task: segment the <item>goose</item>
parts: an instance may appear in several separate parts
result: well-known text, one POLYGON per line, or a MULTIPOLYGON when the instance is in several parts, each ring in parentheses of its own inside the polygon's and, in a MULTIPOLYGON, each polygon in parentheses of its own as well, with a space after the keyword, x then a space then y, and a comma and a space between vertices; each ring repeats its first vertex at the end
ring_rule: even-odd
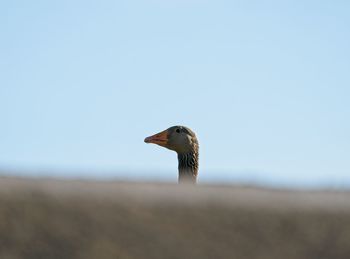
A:
POLYGON ((195 134, 192 130, 187 127, 183 126, 173 126, 165 130, 144 139, 145 143, 153 143, 171 150, 177 152, 178 160, 178 183, 191 183, 195 184, 197 179, 199 162, 199 146, 197 138, 195 134))

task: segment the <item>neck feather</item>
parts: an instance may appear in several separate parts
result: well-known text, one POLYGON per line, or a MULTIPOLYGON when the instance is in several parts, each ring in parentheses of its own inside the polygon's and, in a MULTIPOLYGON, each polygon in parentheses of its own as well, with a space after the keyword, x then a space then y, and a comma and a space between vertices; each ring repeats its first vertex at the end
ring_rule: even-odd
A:
POLYGON ((179 165, 178 163, 179 176, 178 181, 179 179, 179 183, 196 183, 196 179, 198 174, 198 160, 199 158, 198 149, 187 153, 178 153, 178 159, 179 165))

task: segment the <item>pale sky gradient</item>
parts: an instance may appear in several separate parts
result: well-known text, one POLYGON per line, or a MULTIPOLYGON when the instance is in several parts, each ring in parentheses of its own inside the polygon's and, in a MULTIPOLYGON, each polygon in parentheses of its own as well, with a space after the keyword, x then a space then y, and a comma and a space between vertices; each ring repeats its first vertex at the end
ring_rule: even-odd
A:
POLYGON ((56 176, 103 177, 166 180, 175 181, 177 177, 176 153, 143 142, 143 138, 175 124, 187 125, 197 133, 200 143, 200 181, 240 181, 287 185, 307 185, 350 186, 350 1, 178 1, 174 0, 112 1, 1 1, 0 6, 0 168, 27 171, 31 175, 43 174, 56 176))

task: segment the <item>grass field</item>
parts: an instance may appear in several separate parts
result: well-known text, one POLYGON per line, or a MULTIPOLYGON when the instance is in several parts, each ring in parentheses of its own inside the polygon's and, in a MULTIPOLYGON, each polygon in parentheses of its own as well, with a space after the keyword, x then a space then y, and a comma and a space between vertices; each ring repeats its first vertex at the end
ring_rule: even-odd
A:
POLYGON ((0 177, 0 259, 26 259, 75 258, 79 259, 142 258, 162 259, 167 258, 187 258, 286 259, 350 259, 350 193, 339 191, 307 191, 277 190, 254 187, 200 185, 196 186, 180 186, 173 184, 47 180, 43 179, 28 179, 0 177))

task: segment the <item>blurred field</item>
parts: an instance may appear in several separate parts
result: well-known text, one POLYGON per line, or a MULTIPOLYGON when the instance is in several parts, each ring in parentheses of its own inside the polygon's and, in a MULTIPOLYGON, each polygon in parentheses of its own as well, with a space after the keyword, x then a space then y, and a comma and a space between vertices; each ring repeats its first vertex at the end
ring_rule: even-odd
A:
POLYGON ((103 259, 114 258, 200 258, 271 259, 275 258, 294 259, 350 259, 350 193, 331 191, 301 191, 271 190, 262 188, 229 186, 180 186, 173 184, 77 181, 39 180, 1 177, 0 182, 0 259, 13 259, 24 258, 29 259, 72 258, 83 259, 98 258, 103 259))

